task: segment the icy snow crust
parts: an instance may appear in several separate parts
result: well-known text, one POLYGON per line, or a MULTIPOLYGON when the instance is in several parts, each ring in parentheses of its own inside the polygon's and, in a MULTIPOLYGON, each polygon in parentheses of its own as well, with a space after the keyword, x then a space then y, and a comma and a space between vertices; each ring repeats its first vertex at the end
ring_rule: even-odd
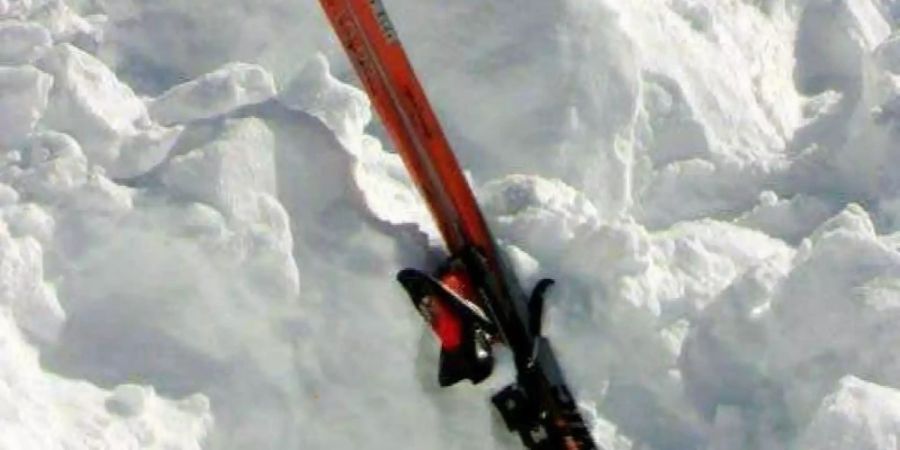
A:
MULTIPOLYGON (((0 0, 0 449, 518 449, 486 399, 512 377, 508 354, 501 353, 498 374, 485 385, 437 389, 437 346, 392 278, 402 266, 431 267, 442 257, 435 229, 314 1, 249 0, 0 0)), ((900 2, 893 0, 526 0, 511 2, 384 0, 504 249, 527 286, 544 277, 557 277, 545 324, 600 444, 611 450, 896 450, 900 429, 900 171, 900 33, 900 2)))

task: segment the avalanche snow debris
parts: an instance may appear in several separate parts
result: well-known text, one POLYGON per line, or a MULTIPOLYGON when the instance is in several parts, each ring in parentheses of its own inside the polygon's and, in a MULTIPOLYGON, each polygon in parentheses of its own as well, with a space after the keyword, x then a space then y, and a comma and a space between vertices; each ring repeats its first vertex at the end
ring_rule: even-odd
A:
POLYGON ((29 64, 33 62, 52 46, 53 42, 48 30, 37 24, 12 20, 0 21, 0 65, 20 65, 29 64))
POLYGON ((260 103, 274 96, 276 91, 273 78, 265 69, 258 65, 242 63, 230 63, 197 79, 175 86, 148 103, 151 117, 165 126, 218 116, 246 105, 260 103))
POLYGON ((259 200, 261 194, 273 195, 275 191, 274 137, 264 122, 258 119, 240 119, 226 122, 219 137, 205 146, 172 158, 162 170, 161 180, 173 195, 179 195, 189 200, 202 202, 215 207, 227 216, 250 222, 258 221, 261 216, 259 200))
POLYGON ((748 422, 747 430, 767 430, 749 439, 776 438, 770 433, 789 424, 801 430, 808 423, 817 405, 837 380, 847 374, 865 373, 877 381, 900 380, 900 367, 892 356, 896 348, 890 343, 898 338, 894 324, 898 320, 896 302, 886 300, 897 295, 897 278, 900 273, 900 254, 885 245, 877 235, 867 214, 859 206, 852 206, 820 226, 804 244, 790 265, 767 272, 750 272, 753 276, 723 292, 715 307, 708 309, 700 326, 692 330, 682 354, 681 365, 691 397, 702 410, 710 412, 723 405, 737 405, 748 422))
POLYGON ((69 192, 86 181, 88 164, 79 144, 69 135, 51 131, 44 131, 33 134, 21 153, 22 162, 2 172, 4 178, 29 198, 52 204, 61 199, 69 192))
POLYGON ((845 89, 861 82, 865 68, 864 60, 890 33, 890 26, 872 0, 847 0, 834 2, 812 1, 807 4, 799 21, 797 35, 797 69, 795 73, 795 81, 802 92, 814 94, 827 89, 845 89))
POLYGON ((31 203, 26 203, 0 209, 0 216, 7 222, 11 236, 20 237, 29 236, 37 240, 42 246, 51 244, 55 227, 55 222, 53 218, 46 210, 35 204, 31 203))
POLYGON ((853 376, 842 377, 834 392, 825 397, 810 424, 799 440, 797 447, 807 450, 884 450, 897 448, 900 437, 900 391, 873 383, 867 382, 853 376))
POLYGON ((48 103, 48 96, 54 83, 53 77, 30 66, 19 67, 0 67, 0 147, 13 147, 19 145, 32 131, 44 113, 48 103))
POLYGON ((105 19, 104 15, 97 15, 86 18, 79 15, 74 11, 62 0, 44 0, 43 4, 35 8, 29 16, 29 20, 44 26, 50 32, 55 43, 70 43, 87 51, 92 51, 99 45, 103 38, 105 19))
POLYGON ((494 232, 511 242, 515 243, 540 260, 552 260, 557 259, 567 243, 586 229, 596 225, 599 221, 599 213, 583 194, 558 180, 549 180, 535 176, 514 175, 487 183, 482 189, 481 200, 484 207, 484 211, 493 222, 494 232))
POLYGON ((173 402, 153 395, 146 399, 148 406, 145 413, 132 418, 120 418, 105 411, 104 402, 109 393, 89 383, 64 379, 43 371, 39 363, 37 353, 19 332, 13 319, 5 310, 0 315, 0 341, 4 344, 0 353, 0 415, 3 419, 3 431, 0 435, 0 448, 35 450, 62 447, 76 449, 107 448, 142 448, 153 449, 176 448, 191 450, 199 450, 212 424, 209 410, 185 410, 179 407, 182 402, 173 402))
POLYGON ((128 86, 120 82, 114 73, 95 57, 69 44, 62 44, 56 46, 37 62, 38 67, 54 76, 55 81, 43 124, 51 129, 65 132, 77 139, 89 160, 105 168, 113 178, 126 178, 141 175, 160 163, 167 155, 181 131, 181 127, 165 128, 152 122, 143 103, 128 86))
MULTIPOLYGON (((565 1, 485 6, 420 0, 392 0, 389 8, 508 255, 527 284, 551 273, 561 279, 545 324, 580 399, 598 401, 595 434, 612 449, 708 450, 892 450, 896 445, 900 365, 895 357, 900 315, 900 232, 900 206, 897 142, 900 138, 900 59, 895 28, 900 2, 891 0, 565 1)), ((515 444, 491 440, 483 387, 444 396, 408 387, 432 383, 436 352, 420 335, 407 304, 377 301, 398 296, 389 273, 404 264, 426 265, 420 240, 407 239, 405 224, 414 224, 437 242, 437 232, 396 155, 366 132, 372 117, 367 96, 331 73, 346 74, 346 63, 319 14, 275 0, 91 2, 110 18, 111 40, 104 42, 105 15, 83 17, 60 0, 0 0, 0 66, 0 87, 0 412, 2 448, 298 448, 397 448, 444 448, 463 441, 490 450, 515 444), (143 101, 118 76, 150 88, 156 98, 143 101), (179 141, 176 157, 167 158, 182 128, 208 139, 179 141), (208 393, 175 402, 159 398, 154 387, 168 394, 208 393), (118 75, 90 53, 102 45, 102 60, 119 64, 118 75), (367 348, 366 358, 346 358, 343 349, 367 348), (297 261, 310 273, 301 294, 297 261), (289 83, 277 97, 272 73, 289 83), (416 434, 409 430, 409 410, 417 415, 416 434)))
POLYGON ((887 39, 878 46, 875 50, 876 57, 880 65, 887 70, 894 74, 900 74, 900 34, 894 33, 887 39))
POLYGON ((18 202, 20 197, 17 191, 9 186, 5 184, 0 184, 0 207, 4 207, 9 206, 18 202))
POLYGON ((286 89, 279 93, 279 100, 290 108, 306 112, 318 118, 352 148, 355 143, 354 138, 358 139, 363 135, 365 127, 371 122, 372 116, 370 101, 365 93, 354 87, 341 82, 332 75, 328 61, 323 54, 319 53, 312 58, 298 75, 291 81, 286 89))
POLYGON ((808 235, 822 223, 836 213, 834 204, 818 198, 800 194, 788 199, 780 199, 774 191, 765 191, 760 194, 759 204, 734 221, 738 225, 759 230, 769 235, 791 243, 796 243, 808 235))
POLYGON ((43 281, 43 266, 41 245, 32 237, 14 238, 5 222, 0 222, 0 284, 0 313, 10 311, 18 325, 32 337, 44 343, 53 342, 59 334, 65 318, 65 313, 60 305, 53 288, 43 281))
POLYGON ((364 92, 335 78, 331 73, 327 59, 322 54, 317 54, 307 62, 303 69, 278 96, 279 102, 290 109, 304 112, 320 120, 336 137, 345 151, 354 159, 353 177, 368 210, 380 220, 393 224, 415 224, 435 243, 440 242, 438 232, 417 192, 411 183, 399 155, 385 150, 379 140, 365 133, 365 129, 372 119, 369 99, 364 92))
POLYGON ((14 18, 21 19, 28 15, 32 8, 32 0, 0 0, 0 18, 14 18))

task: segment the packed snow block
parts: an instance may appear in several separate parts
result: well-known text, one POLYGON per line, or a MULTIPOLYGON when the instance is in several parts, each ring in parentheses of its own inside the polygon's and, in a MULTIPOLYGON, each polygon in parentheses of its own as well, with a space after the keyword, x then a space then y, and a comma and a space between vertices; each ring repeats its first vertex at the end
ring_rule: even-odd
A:
MULTIPOLYGON (((376 138, 366 135, 360 135, 350 139, 360 139, 357 146, 350 141, 344 141, 341 150, 356 161, 346 161, 354 181, 369 211, 381 220, 397 225, 406 224, 415 224, 436 242, 441 238, 431 215, 413 184, 399 155, 385 150, 376 138)), ((340 140, 339 134, 336 138, 340 140)))
POLYGON ((889 23, 873 0, 843 0, 841 1, 816 1, 808 2, 803 12, 798 25, 796 49, 797 65, 794 76, 800 90, 808 94, 814 94, 829 89, 844 90, 850 88, 857 88, 862 76, 863 59, 869 57, 870 53, 890 35, 891 28, 889 23))
MULTIPOLYGON (((335 138, 341 151, 353 160, 347 161, 348 167, 352 167, 352 177, 369 211, 381 220, 393 224, 415 224, 436 242, 441 238, 430 215, 411 181, 404 165, 398 154, 386 150, 377 138, 365 134, 365 128, 372 119, 371 106, 368 96, 358 88, 340 81, 332 75, 327 61, 322 54, 316 54, 278 96, 279 103, 290 110, 303 112, 317 119, 335 138)), ((326 161, 319 157, 317 163, 326 161)))
POLYGON ((835 391, 826 397, 799 439, 796 448, 807 450, 893 450, 898 448, 900 437, 900 390, 868 382, 852 376, 848 376, 841 379, 835 391))
POLYGON ((591 229, 599 224, 600 216, 593 204, 581 193, 559 180, 552 180, 534 176, 513 175, 488 183, 480 191, 480 197, 484 206, 484 211, 499 236, 512 242, 539 259, 557 259, 565 249, 567 243, 587 229, 591 229))
POLYGON ((790 242, 795 243, 806 237, 836 212, 835 206, 831 203, 818 198, 801 194, 787 199, 780 199, 773 191, 765 191, 760 195, 759 204, 736 220, 736 224, 762 231, 772 236, 790 242))
POLYGON ((706 158, 711 156, 711 148, 708 130, 704 124, 696 119, 694 109, 687 100, 681 87, 677 81, 659 74, 645 73, 643 77, 643 111, 647 119, 646 129, 640 131, 642 140, 646 141, 648 156, 656 166, 662 166, 676 161, 697 158, 706 158))
POLYGON ((259 291, 270 298, 279 299, 290 299, 300 294, 300 278, 293 252, 293 238, 288 214, 276 197, 263 193, 256 198, 256 205, 259 215, 247 234, 248 252, 246 256, 247 277, 259 291))
POLYGON ((900 74, 900 34, 895 33, 877 47, 875 54, 878 61, 883 68, 895 74, 900 74))
POLYGON ((73 211, 81 213, 89 213, 99 215, 119 216, 128 212, 134 208, 135 190, 114 182, 107 177, 101 168, 92 167, 88 172, 85 182, 79 186, 77 190, 72 191, 65 197, 66 201, 63 206, 73 211))
POLYGON ((709 6, 698 0, 675 0, 672 4, 672 9, 688 21, 692 28, 700 32, 705 32, 713 25, 715 17, 709 6))
POLYGON ((205 146, 175 157, 162 170, 161 181, 175 195, 214 206, 227 216, 239 218, 251 223, 258 221, 260 217, 259 193, 275 194, 274 137, 264 122, 257 118, 226 121, 220 136, 205 146))
POLYGON ((23 19, 29 14, 33 6, 33 0, 0 0, 0 19, 9 18, 23 19))
POLYGON ((105 16, 101 15, 90 16, 86 18, 79 15, 62 0, 45 0, 45 4, 35 7, 29 17, 29 20, 40 24, 49 30, 55 43, 71 43, 87 51, 92 51, 99 45, 103 38, 105 22, 105 16))
POLYGON ((289 108, 307 113, 321 120, 343 141, 351 143, 357 141, 363 134, 365 128, 372 119, 371 104, 367 95, 359 89, 336 79, 331 73, 328 62, 324 55, 319 53, 308 62, 301 71, 278 96, 279 101, 289 108))
POLYGON ((17 191, 10 186, 0 183, 0 208, 12 205, 19 201, 20 197, 17 191))
POLYGON ((0 208, 0 217, 7 223, 11 236, 16 238, 31 237, 35 239, 43 246, 52 245, 55 228, 55 220, 44 208, 33 203, 23 203, 4 208, 0 208))
POLYGON ((12 312, 17 324, 32 337, 43 343, 53 342, 61 331, 66 315, 59 303, 54 290, 44 281, 43 252, 38 241, 30 237, 16 238, 12 237, 6 223, 0 221, 0 267, 4 267, 0 274, 0 313, 5 308, 12 312))
POLYGON ((54 81, 52 77, 30 66, 14 67, 0 67, 0 147, 18 146, 34 128, 44 113, 48 105, 48 96, 54 81))
POLYGON ((273 76, 260 66, 243 63, 230 63, 215 71, 183 84, 173 87, 149 103, 150 113, 153 119, 164 125, 170 125, 218 116, 246 105, 260 103, 274 96, 276 92, 273 76))
POLYGON ((54 44, 48 30, 38 24, 11 20, 9 21, 0 21, 0 65, 22 65, 32 63, 54 44))
POLYGON ((143 103, 128 86, 120 82, 114 73, 96 58, 69 44, 63 44, 55 47, 37 62, 38 66, 56 77, 44 123, 49 128, 70 134, 80 143, 89 161, 105 168, 112 178, 128 178, 143 174, 155 166, 165 158, 182 130, 178 127, 164 128, 152 122, 143 103))
POLYGON ((18 170, 4 175, 28 198, 51 204, 63 203, 66 194, 85 182, 88 171, 88 162, 76 140, 66 134, 50 131, 42 131, 33 134, 23 146, 20 163, 16 166, 18 170))
POLYGON ((801 246, 790 264, 761 272, 755 271, 724 292, 713 308, 705 312, 701 325, 691 332, 680 361, 689 395, 702 410, 711 413, 719 405, 733 405, 754 411, 760 423, 750 424, 754 429, 771 419, 770 426, 808 423, 819 403, 836 381, 848 373, 864 373, 878 380, 900 380, 900 366, 894 356, 900 332, 896 326, 900 316, 900 254, 876 234, 870 219, 861 207, 851 206, 819 227, 801 246))
POLYGON ((693 220, 716 215, 723 215, 750 208, 756 203, 761 185, 769 180, 784 165, 775 163, 770 165, 743 164, 729 159, 714 161, 695 158, 687 160, 680 160, 667 165, 655 172, 641 193, 638 200, 639 206, 634 213, 638 220, 651 228, 665 228, 682 221, 693 220))

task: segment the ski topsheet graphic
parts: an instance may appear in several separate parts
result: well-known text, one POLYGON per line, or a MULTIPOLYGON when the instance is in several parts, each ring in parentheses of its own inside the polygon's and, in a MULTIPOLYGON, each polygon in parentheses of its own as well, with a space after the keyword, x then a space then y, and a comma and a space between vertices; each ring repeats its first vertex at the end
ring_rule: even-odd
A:
POLYGON ((548 340, 541 336, 541 318, 545 291, 552 282, 543 280, 528 298, 498 250, 477 203, 401 44, 396 30, 380 0, 319 0, 417 187, 428 205, 449 252, 448 260, 431 275, 412 269, 401 270, 398 278, 422 316, 430 325, 441 342, 439 383, 448 386, 465 379, 477 383, 488 377, 493 367, 492 346, 498 342, 506 345, 512 350, 517 371, 516 382, 495 395, 492 400, 509 429, 518 433, 527 448, 541 450, 588 450, 596 448, 567 386, 548 340))

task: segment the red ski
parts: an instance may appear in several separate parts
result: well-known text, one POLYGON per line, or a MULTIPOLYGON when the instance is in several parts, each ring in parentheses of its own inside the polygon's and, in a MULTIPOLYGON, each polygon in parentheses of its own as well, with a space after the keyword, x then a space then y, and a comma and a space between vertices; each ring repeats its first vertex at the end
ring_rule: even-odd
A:
POLYGON ((545 290, 553 283, 544 279, 527 298, 496 246, 479 207, 400 42, 395 28, 380 0, 319 0, 417 187, 428 205, 447 247, 449 258, 432 276, 414 269, 401 270, 397 278, 410 295, 414 304, 442 342, 439 383, 446 387, 466 378, 476 383, 488 377, 493 367, 492 344, 500 341, 512 350, 518 374, 516 382, 494 396, 493 401, 510 429, 518 433, 527 448, 542 450, 588 450, 596 448, 566 384, 549 343, 540 333, 545 290))

